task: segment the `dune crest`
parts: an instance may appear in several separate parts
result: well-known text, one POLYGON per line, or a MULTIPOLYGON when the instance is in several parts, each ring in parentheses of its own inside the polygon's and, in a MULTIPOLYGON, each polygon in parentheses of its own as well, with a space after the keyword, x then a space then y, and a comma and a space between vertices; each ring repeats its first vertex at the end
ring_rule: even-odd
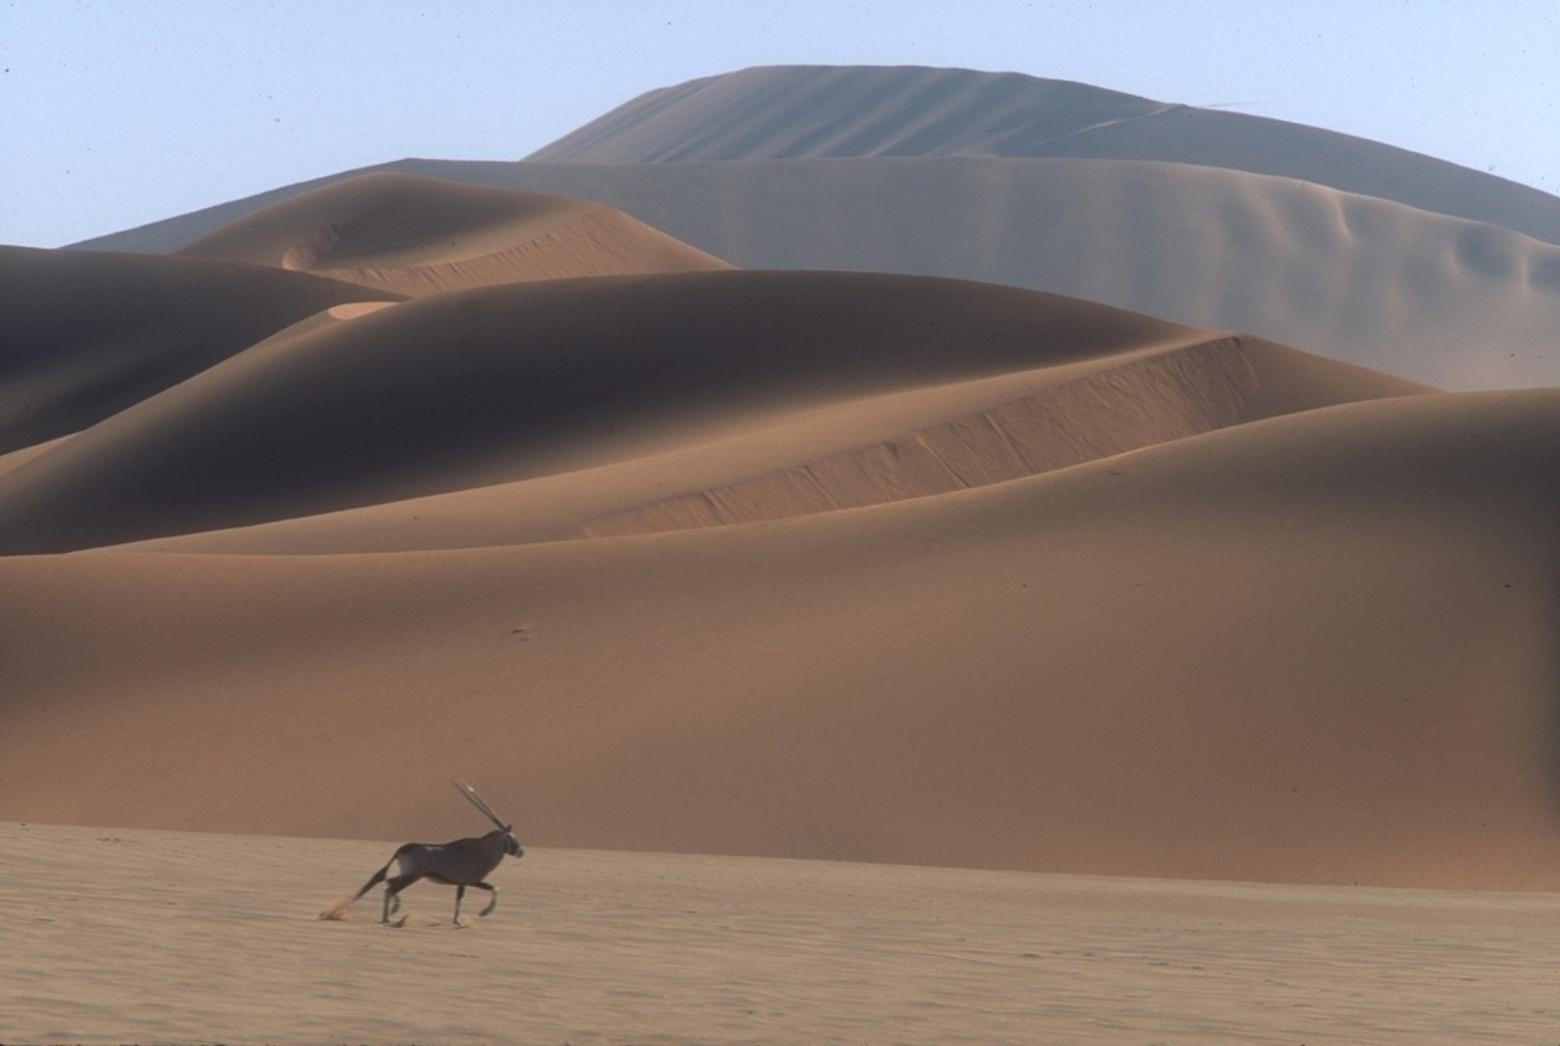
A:
POLYGON ((304 273, 290 273, 248 264, 139 255, 0 246, 0 454, 79 431, 194 375, 296 321, 336 305, 395 295, 304 273))
POLYGON ((1028 478, 849 512, 643 536, 459 551, 338 556, 237 556, 110 552, 0 559, 0 608, 15 655, 5 661, 7 810, 42 820, 416 838, 436 831, 448 814, 442 788, 367 771, 388 750, 459 751, 501 807, 524 808, 536 844, 799 856, 1121 874, 1553 890, 1560 851, 1553 821, 1556 573, 1560 404, 1552 392, 1377 399, 1272 418, 1028 478), (156 748, 109 742, 157 732, 156 748))
POLYGON ((750 421, 717 435, 653 454, 545 476, 236 528, 148 540, 132 547, 170 551, 311 554, 491 546, 768 519, 916 497, 1060 467, 1233 424, 1339 403, 1427 392, 1423 386, 1250 339, 1191 333, 1179 341, 1000 375, 751 416, 750 421))
POLYGON ((722 487, 695 491, 584 522, 579 532, 592 537, 729 524, 877 504, 971 488, 1037 474, 1274 415, 1343 402, 1429 391, 1386 376, 1344 368, 1279 347, 1230 337, 1172 349, 1124 356, 1115 367, 1088 369, 1033 393, 885 442, 849 450, 722 487), (1318 379, 1306 395, 1291 378, 1306 369, 1318 379))
POLYGON ((731 271, 506 284, 419 299, 348 321, 313 316, 164 393, 144 401, 0 478, 0 550, 52 551, 253 523, 603 465, 705 440, 773 414, 1198 338, 1185 328, 1086 302, 963 282, 845 273, 764 273, 731 271))
POLYGON ((1437 213, 1500 225, 1552 244, 1560 244, 1560 199, 1534 188, 1400 148, 1328 130, 1248 114, 1156 101, 1080 83, 1009 73, 907 66, 759 66, 657 89, 629 101, 525 157, 532 162, 605 164, 734 161, 813 157, 936 156, 1072 157, 1170 162, 1281 176, 1396 202, 1437 213))
POLYGON ((374 301, 354 303, 348 305, 334 306, 325 311, 331 319, 346 320, 355 319, 365 315, 369 315, 393 304, 393 302, 374 301))
MULTIPOLYGON (((1295 179, 1181 163, 1075 157, 883 156, 672 164, 576 164, 404 161, 390 168, 455 180, 583 197, 616 206, 742 268, 861 270, 972 279, 1085 298, 1198 327, 1244 331, 1337 359, 1457 390, 1560 385, 1560 354, 1553 349, 1553 332, 1560 323, 1560 247, 1499 226, 1471 222, 1295 179), (1500 316, 1499 339, 1488 336, 1490 316, 1500 316)), ((306 183, 101 241, 132 249, 166 249, 243 212, 309 188, 306 183)))
POLYGON ((182 256, 236 260, 297 270, 410 296, 517 281, 614 274, 693 271, 726 268, 727 264, 608 206, 529 191, 496 189, 383 171, 332 183, 250 214, 195 239, 176 252, 182 256))

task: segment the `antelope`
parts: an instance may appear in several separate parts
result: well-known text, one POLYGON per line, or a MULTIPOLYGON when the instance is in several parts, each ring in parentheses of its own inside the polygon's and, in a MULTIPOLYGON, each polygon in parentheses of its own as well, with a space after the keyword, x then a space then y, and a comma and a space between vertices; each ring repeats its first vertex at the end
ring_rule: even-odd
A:
POLYGON ((398 848, 384 867, 377 871, 352 899, 354 903, 377 884, 386 881, 381 923, 387 923, 400 906, 399 893, 423 878, 457 887, 452 923, 459 927, 461 902, 467 887, 486 890, 491 898, 478 917, 485 917, 495 909, 497 898, 497 888, 483 880, 500 864, 505 855, 523 857, 523 848, 513 833, 513 826, 505 823, 469 784, 456 780, 451 783, 498 827, 480 837, 464 838, 442 844, 407 843, 398 848), (400 873, 387 879, 387 871, 398 862, 400 873))

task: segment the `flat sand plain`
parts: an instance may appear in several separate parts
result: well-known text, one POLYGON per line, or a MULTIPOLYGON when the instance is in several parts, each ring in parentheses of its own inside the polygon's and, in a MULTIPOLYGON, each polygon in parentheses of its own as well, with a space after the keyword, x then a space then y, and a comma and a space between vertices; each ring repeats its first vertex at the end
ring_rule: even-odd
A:
POLYGON ((1560 896, 1202 882, 543 848, 493 874, 502 892, 496 914, 458 930, 448 924, 452 891, 423 883, 405 894, 412 917, 400 930, 377 925, 377 895, 358 904, 348 921, 319 921, 318 912, 359 884, 390 854, 392 843, 0 823, 0 1042, 690 1042, 1250 1043, 1552 1043, 1560 1040, 1560 896))

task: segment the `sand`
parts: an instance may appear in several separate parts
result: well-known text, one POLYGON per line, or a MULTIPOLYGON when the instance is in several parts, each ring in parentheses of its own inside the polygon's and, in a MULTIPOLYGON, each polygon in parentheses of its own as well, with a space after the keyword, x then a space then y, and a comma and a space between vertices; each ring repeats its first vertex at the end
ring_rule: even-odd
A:
POLYGON ((946 1042, 1459 1044, 1547 1043, 1559 1021, 1550 958, 1560 907, 1553 896, 1177 882, 534 848, 493 875, 503 894, 495 915, 459 931, 448 926, 452 890, 420 884, 406 894, 412 916, 401 930, 378 926, 376 905, 366 898, 345 922, 318 922, 316 912, 375 868, 395 844, 6 824, 0 825, 0 845, 12 860, 50 871, 46 887, 0 880, 7 946, 0 958, 0 1035, 6 1042, 404 1042, 645 1043, 946 1042))
POLYGON ((725 272, 514 283, 427 298, 352 319, 295 326, 118 415, 0 478, 0 551, 51 551, 251 523, 601 465, 754 426, 779 413, 1190 340, 1213 337, 1098 305, 1000 287, 877 275, 725 272))
POLYGON ((723 262, 604 205, 534 192, 488 188, 404 174, 375 173, 333 183, 243 217, 194 240, 179 251, 180 256, 250 262, 303 271, 410 296, 527 280, 634 273, 699 271, 729 267, 723 262))
POLYGON ((496 802, 530 808, 537 844, 817 857, 1112 874, 1500 889, 1555 889, 1560 851, 1553 825, 1554 586, 1556 401, 1553 393, 1412 396, 1342 405, 1242 425, 1023 479, 866 508, 641 536, 423 552, 296 556, 104 552, 0 559, 0 621, 16 652, 5 662, 7 815, 35 820, 308 834, 430 835, 439 826, 443 777, 481 770, 496 802), (409 758, 425 771, 389 771, 409 758))
MULTIPOLYGON (((507 232, 449 233, 416 249, 442 255, 431 265, 403 257, 388 269, 348 267, 337 275, 410 293, 515 278, 708 267, 717 257, 747 268, 826 268, 956 277, 1072 295, 1207 328, 1238 330, 1442 387, 1465 390, 1560 385, 1553 333, 1560 325, 1560 200, 1541 191, 1413 153, 1315 128, 1143 99, 1079 84, 1016 75, 901 67, 773 67, 749 69, 649 92, 515 164, 407 159, 290 186, 88 242, 89 246, 146 251, 183 250, 254 259, 318 253, 308 245, 363 216, 372 219, 368 256, 352 261, 351 233, 321 264, 368 265, 388 222, 385 208, 285 203, 300 192, 323 204, 340 179, 438 177, 523 191, 507 200, 441 202, 450 213, 519 214, 507 232), (533 240, 536 212, 554 209, 537 191, 596 201, 606 208, 577 210, 565 229, 533 240)), ((415 218, 410 242, 419 242, 429 224, 415 218)))
POLYGON ((1488 174, 1370 140, 1264 117, 1145 99, 1084 84, 1015 74, 904 66, 770 66, 750 68, 646 92, 529 155, 527 160, 556 163, 700 162, 811 157, 907 156, 1044 156, 1165 161, 1287 177, 1516 230, 1553 244, 1560 243, 1560 200, 1548 193, 1488 174))
POLYGON ((1338 163, 1414 192, 1466 188, 1490 214, 1517 199, 1499 184, 1372 145, 1014 77, 758 70, 640 101, 568 140, 584 154, 676 138, 701 111, 707 149, 792 159, 474 166, 493 179, 574 180, 698 217, 744 263, 767 241, 794 266, 833 256, 1022 276, 1076 270, 1077 285, 1214 319, 1188 323, 1022 287, 897 273, 735 269, 639 208, 387 173, 334 182, 231 218, 175 256, 0 250, 0 609, 0 1022, 0 1041, 1542 1042, 1558 1027, 1546 957, 1560 911, 1556 695, 1560 695, 1560 394, 1550 377, 1557 249, 1524 232, 1269 174, 1188 164, 1187 148, 1235 168, 1213 131, 1243 126, 1296 162, 1338 163), (486 827, 447 787, 466 777, 520 826, 530 856, 494 873, 504 895, 494 919, 448 926, 449 890, 415 887, 404 926, 319 918, 408 839, 441 840, 486 827), (1175 163, 1121 159, 1176 135, 1175 163), (1072 128, 1006 120, 1029 109, 1072 128))
MULTIPOLYGON (((907 67, 769 67, 743 70, 648 92, 514 164, 409 159, 289 186, 86 242, 85 246, 142 251, 252 252, 251 214, 264 211, 269 257, 312 243, 358 207, 300 208, 283 202, 303 192, 314 198, 342 179, 422 175, 593 200, 616 210, 592 211, 545 244, 530 239, 533 217, 432 266, 346 269, 341 276, 410 293, 506 278, 702 267, 716 257, 747 268, 830 268, 966 278, 1082 297, 1199 327, 1245 331, 1342 360, 1456 390, 1560 385, 1553 333, 1560 325, 1560 202, 1551 194, 1425 156, 1316 128, 1140 98, 1085 85, 1018 75, 907 67)), ((513 197, 499 208, 529 214, 552 205, 513 197)), ((373 240, 388 216, 375 209, 373 240)))
MULTIPOLYGON (((1123 160, 959 156, 838 158, 629 165, 404 161, 396 170, 603 201, 743 268, 826 268, 966 278, 1081 297, 1198 327, 1244 331, 1352 363, 1459 390, 1560 384, 1560 359, 1552 336, 1560 321, 1560 248, 1496 225, 1446 217, 1397 203, 1293 179, 1187 164, 1123 160)), ((169 250, 251 209, 307 188, 308 183, 101 241, 120 249, 169 250)))
POLYGON ((281 328, 340 303, 399 296, 340 282, 253 265, 83 251, 50 251, 0 245, 0 455, 83 429, 212 366, 281 328))
POLYGON ((756 413, 745 424, 657 453, 549 475, 249 526, 148 540, 135 547, 168 551, 320 553, 476 547, 777 519, 953 491, 1043 472, 1251 420, 1338 403, 1429 391, 1422 387, 1251 339, 1191 334, 1164 344, 985 378, 843 400, 819 407, 756 413), (1128 416, 1112 408, 1125 397, 1135 401, 1128 416))
POLYGON ((1450 394, 1236 333, 1190 329, 1084 301, 966 282, 865 274, 715 271, 536 281, 329 307, 74 435, 6 455, 0 477, 1 760, 8 771, 1 813, 19 820, 331 836, 428 836, 442 824, 442 778, 481 771, 498 801, 529 808, 540 845, 840 859, 1073 873, 1483 889, 1555 889, 1560 850, 1552 825, 1556 490, 1556 391, 1450 394))

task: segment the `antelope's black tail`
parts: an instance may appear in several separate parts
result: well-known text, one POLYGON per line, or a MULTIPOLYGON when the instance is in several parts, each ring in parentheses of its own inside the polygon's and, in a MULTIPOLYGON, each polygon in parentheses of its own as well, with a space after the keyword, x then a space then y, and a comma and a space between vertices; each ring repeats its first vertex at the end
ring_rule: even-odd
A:
POLYGON ((353 902, 359 899, 376 885, 385 880, 387 871, 397 860, 405 847, 403 846, 392 855, 391 859, 366 882, 353 897, 353 902))

